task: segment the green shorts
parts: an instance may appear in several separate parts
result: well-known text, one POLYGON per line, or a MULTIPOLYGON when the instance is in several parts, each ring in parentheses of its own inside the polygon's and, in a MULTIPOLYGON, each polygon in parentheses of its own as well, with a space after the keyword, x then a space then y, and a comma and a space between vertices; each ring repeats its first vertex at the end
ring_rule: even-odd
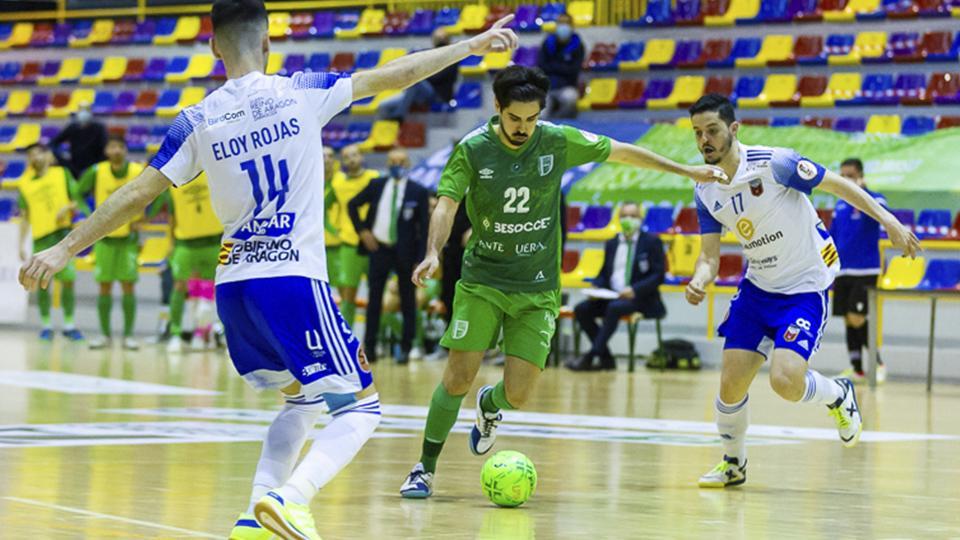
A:
POLYGON ((441 341, 441 345, 452 350, 465 351, 484 351, 494 347, 502 329, 503 333, 503 350, 506 355, 516 357, 529 362, 543 369, 550 352, 560 306, 560 290, 532 293, 506 293, 491 287, 474 283, 466 283, 462 280, 457 283, 454 299, 453 312, 449 326, 441 341))
POLYGON ((360 254, 356 246, 344 244, 338 248, 339 262, 339 282, 338 286, 342 287, 357 288, 363 275, 367 274, 368 268, 368 257, 360 254))
MULTIPOLYGON (((69 229, 62 229, 37 239, 33 239, 33 253, 37 253, 52 247, 69 234, 69 229)), ((54 279, 59 281, 72 282, 76 280, 75 262, 71 259, 65 267, 65 268, 55 275, 54 279)))
POLYGON ((114 238, 103 238, 94 245, 95 264, 94 269, 94 278, 97 283, 124 282, 136 282, 138 278, 138 262, 139 246, 137 236, 133 234, 126 237, 114 238))
POLYGON ((216 276, 216 270, 219 263, 220 241, 219 235, 187 240, 176 240, 170 263, 171 273, 175 281, 186 281, 195 275, 204 280, 213 280, 216 276))
POLYGON ((331 286, 335 288, 340 286, 340 267, 339 250, 340 246, 326 246, 325 251, 328 277, 328 281, 331 286))

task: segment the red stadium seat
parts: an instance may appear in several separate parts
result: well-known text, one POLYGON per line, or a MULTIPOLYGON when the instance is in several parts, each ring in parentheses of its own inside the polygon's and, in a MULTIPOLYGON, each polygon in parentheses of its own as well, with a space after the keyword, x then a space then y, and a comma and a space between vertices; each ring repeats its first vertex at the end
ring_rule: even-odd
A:
POLYGON ((733 46, 732 41, 728 39, 708 39, 704 44, 699 58, 695 61, 678 63, 677 67, 682 68, 691 69, 704 68, 708 62, 721 61, 726 59, 730 56, 733 46))
POLYGON ((580 251, 569 250, 565 250, 563 254, 562 265, 562 272, 567 273, 571 272, 576 269, 576 268, 579 263, 580 255, 580 251))
POLYGON ((705 0, 702 4, 701 12, 703 16, 718 16, 723 15, 728 11, 730 4, 730 0, 705 0))
POLYGON ((769 126, 770 122, 769 118, 745 118, 741 120, 741 123, 745 125, 760 126, 769 126))
POLYGON ((608 67, 613 64, 617 54, 618 48, 617 44, 613 43, 596 43, 591 51, 585 63, 585 69, 592 70, 598 67, 608 67))
POLYGON ((677 216, 672 227, 668 232, 675 234, 699 234, 699 222, 696 208, 690 207, 685 207, 680 210, 677 216))
POLYGON ((398 142, 400 146, 408 148, 422 148, 426 146, 426 127, 423 123, 408 121, 401 124, 398 138, 398 142))
POLYGON ((136 21, 128 19, 123 19, 115 21, 113 32, 111 39, 111 44, 129 44, 132 40, 133 35, 136 31, 137 25, 136 21))
POLYGON ((568 205, 566 208, 566 229, 569 231, 573 230, 580 223, 582 216, 582 207, 577 205, 568 205))
POLYGON ((141 58, 134 58, 128 60, 125 72, 123 76, 123 81, 134 82, 142 81, 147 62, 141 58))
POLYGON ((905 97, 901 99, 901 103, 905 105, 923 106, 932 104, 936 98, 956 98, 960 92, 960 73, 933 73, 927 86, 918 96, 909 98, 905 97))
POLYGON ((744 269, 744 262, 743 255, 738 253, 729 253, 727 254, 722 254, 720 258, 718 273, 716 281, 716 285, 727 286, 739 283, 744 269))
POLYGON ((833 210, 820 208, 817 211, 818 216, 823 223, 826 228, 829 229, 832 223, 833 215, 833 210))
POLYGON ((150 116, 154 116, 158 100, 158 93, 154 90, 143 90, 138 96, 135 105, 135 114, 139 115, 150 116))
POLYGON ((796 64, 798 60, 805 59, 816 58, 820 56, 823 50, 823 37, 818 35, 802 35, 797 38, 795 42, 793 52, 790 58, 785 60, 768 61, 768 65, 773 66, 791 66, 796 64))
POLYGON ((36 61, 31 61, 24 64, 20 72, 15 78, 15 82, 20 83, 35 83, 41 72, 41 63, 36 61))
POLYGON ((802 120, 802 124, 806 126, 824 129, 831 129, 833 126, 833 118, 815 117, 806 117, 802 120))
POLYGON ((624 109, 637 108, 642 107, 644 102, 643 97, 645 89, 645 84, 643 80, 635 79, 624 79, 619 82, 617 93, 615 100, 620 108, 624 109))
POLYGON ((705 94, 714 93, 720 94, 726 96, 732 95, 734 88, 734 78, 727 76, 711 76, 707 81, 705 88, 705 94))
POLYGON ((941 116, 938 121, 937 125, 937 129, 942 129, 955 128, 960 127, 960 116, 941 116))
POLYGON ((776 107, 795 107, 799 105, 801 98, 806 97, 820 96, 825 92, 829 81, 825 75, 806 75, 801 77, 798 83, 796 92, 791 100, 771 102, 771 106, 776 107))
MULTIPOLYGON (((490 11, 485 20, 484 31, 490 28, 493 24, 493 23, 511 13, 513 13, 513 9, 507 6, 501 5, 491 6, 490 11)), ((516 24, 516 20, 515 22, 511 24, 516 24)))
POLYGON ((355 55, 351 52, 339 52, 332 58, 330 66, 330 70, 336 72, 352 72, 355 64, 355 55))

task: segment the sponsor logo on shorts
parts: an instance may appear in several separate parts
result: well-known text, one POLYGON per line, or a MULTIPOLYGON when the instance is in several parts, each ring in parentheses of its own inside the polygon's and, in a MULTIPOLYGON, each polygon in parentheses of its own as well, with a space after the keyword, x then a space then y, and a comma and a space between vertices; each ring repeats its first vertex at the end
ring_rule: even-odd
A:
POLYGON ((547 229, 551 224, 553 218, 548 216, 537 220, 520 223, 506 223, 496 222, 493 224, 494 228, 494 233, 499 234, 513 234, 539 231, 547 229))
POLYGON ((295 213, 281 212, 266 218, 255 218, 245 224, 235 233, 231 236, 239 240, 246 240, 254 236, 263 236, 276 238, 285 236, 291 233, 294 227, 296 217, 295 213))
POLYGON ((794 342, 797 338, 801 329, 794 325, 790 325, 784 333, 783 337, 786 342, 794 342))
POLYGON ((315 363, 304 367, 302 370, 302 376, 308 377, 327 370, 326 364, 320 363, 315 363))
POLYGON ((270 97, 261 97, 251 100, 250 105, 251 110, 254 120, 258 120, 275 115, 282 109, 296 105, 297 101, 291 98, 277 99, 270 97))
POLYGON ((493 180, 494 171, 489 168, 484 168, 479 171, 480 179, 483 180, 493 180))
POLYGON ((817 175, 817 169, 815 165, 811 162, 807 160, 799 160, 796 167, 797 173, 802 179, 809 181, 814 179, 817 175))
POLYGON ((539 157, 539 169, 541 177, 548 175, 553 170, 554 166, 554 154, 542 156, 539 157))
POLYGON ((320 334, 317 330, 307 330, 305 333, 305 337, 308 350, 310 350, 311 355, 317 358, 324 356, 324 350, 320 334))
POLYGON ((452 335, 453 339, 460 339, 464 338, 467 334, 469 327, 469 321, 463 320, 455 320, 452 335))

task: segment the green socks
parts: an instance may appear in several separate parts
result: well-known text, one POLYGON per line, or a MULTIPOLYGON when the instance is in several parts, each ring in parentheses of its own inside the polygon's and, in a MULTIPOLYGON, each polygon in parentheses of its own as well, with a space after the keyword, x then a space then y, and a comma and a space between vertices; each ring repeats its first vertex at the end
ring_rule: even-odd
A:
POLYGON ((182 322, 187 292, 174 289, 170 298, 170 326, 171 336, 176 337, 180 336, 182 329, 182 322))
POLYGON ((45 328, 49 328, 51 325, 51 316, 52 296, 49 289, 39 289, 37 292, 38 305, 42 323, 45 328))
POLYGON ((104 336, 108 338, 111 336, 111 320, 112 298, 110 295, 99 295, 97 301, 97 310, 101 331, 104 336))
POLYGON ((457 419, 461 405, 465 395, 457 396, 450 395, 441 382, 436 388, 432 397, 426 422, 422 452, 420 460, 427 472, 435 472, 437 461, 445 441, 457 419))
POLYGON ((134 326, 136 314, 136 297, 132 294, 124 294, 122 297, 122 306, 124 322, 124 336, 129 337, 133 335, 134 326))
POLYGON ((68 287, 64 285, 62 289, 61 297, 65 326, 69 328, 73 326, 76 301, 75 292, 71 282, 71 286, 68 287))
POLYGON ((509 402, 506 397, 504 385, 502 379, 492 390, 485 393, 482 398, 480 404, 482 411, 489 413, 495 413, 501 410, 511 410, 516 409, 509 402))

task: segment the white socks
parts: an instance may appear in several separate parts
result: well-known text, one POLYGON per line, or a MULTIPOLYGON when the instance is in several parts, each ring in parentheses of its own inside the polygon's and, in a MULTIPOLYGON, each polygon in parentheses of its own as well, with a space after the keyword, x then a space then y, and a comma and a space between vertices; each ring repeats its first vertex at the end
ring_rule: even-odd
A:
POLYGON ((837 383, 833 380, 825 377, 815 370, 808 369, 805 377, 806 388, 801 401, 832 406, 843 397, 844 389, 837 383))
POLYGON ((247 513, 252 513, 255 503, 269 491, 285 483, 290 475, 308 436, 324 408, 322 404, 302 405, 287 403, 272 423, 263 444, 261 455, 253 481, 253 489, 247 513))
POLYGON ((715 402, 716 414, 718 431, 722 439, 725 454, 729 457, 738 459, 739 466, 745 465, 747 456, 746 451, 745 435, 749 422, 748 405, 749 395, 745 395, 741 402, 732 405, 724 403, 718 395, 715 402))
POLYGON ((381 418, 378 394, 374 394, 351 405, 348 409, 341 412, 335 410, 333 420, 320 431, 314 439, 310 450, 283 486, 276 492, 286 500, 298 504, 308 504, 320 489, 325 485, 351 461, 377 428, 381 418))

